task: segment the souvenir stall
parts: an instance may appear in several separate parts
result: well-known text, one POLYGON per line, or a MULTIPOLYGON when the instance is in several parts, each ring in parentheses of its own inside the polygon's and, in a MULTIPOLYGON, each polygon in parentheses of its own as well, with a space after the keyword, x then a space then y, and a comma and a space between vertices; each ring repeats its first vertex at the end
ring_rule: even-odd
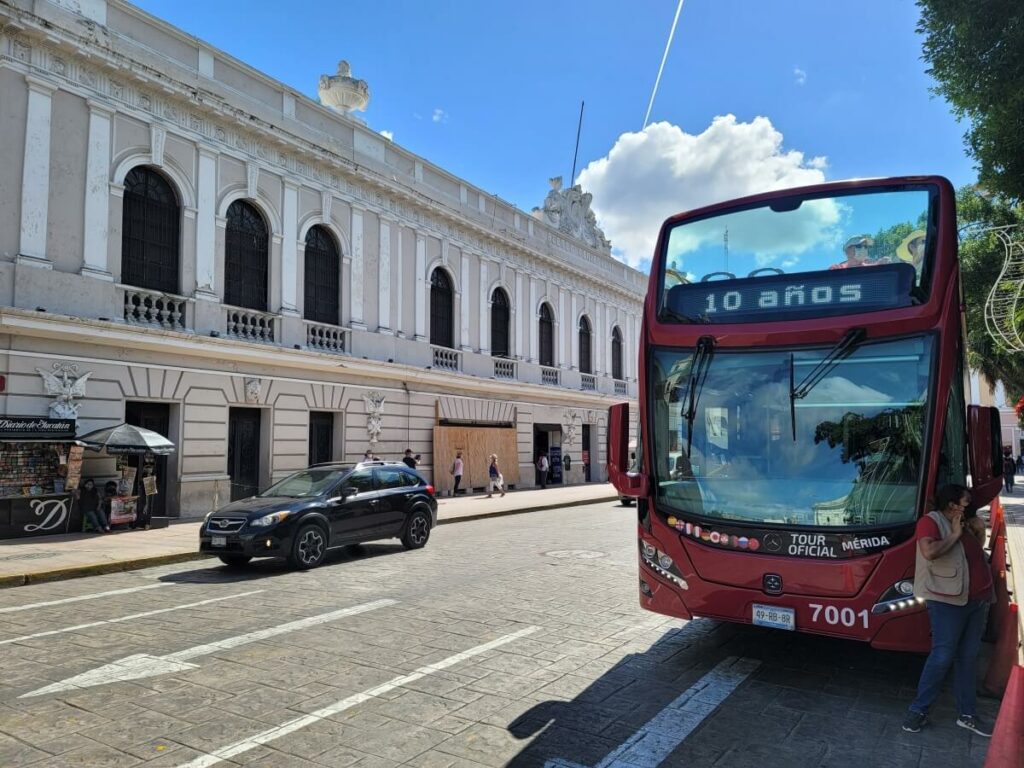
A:
POLYGON ((152 498, 159 492, 156 481, 155 470, 156 456, 172 454, 176 447, 165 437, 151 430, 122 423, 117 427, 101 429, 79 438, 91 450, 99 451, 117 459, 118 478, 107 483, 103 491, 106 496, 108 521, 111 526, 127 524, 136 527, 149 527, 152 498))
POLYGON ((73 492, 79 487, 84 446, 75 437, 76 420, 72 419, 53 419, 31 416, 0 416, 0 538, 10 538, 68 533, 81 530, 81 514, 73 500, 73 492))

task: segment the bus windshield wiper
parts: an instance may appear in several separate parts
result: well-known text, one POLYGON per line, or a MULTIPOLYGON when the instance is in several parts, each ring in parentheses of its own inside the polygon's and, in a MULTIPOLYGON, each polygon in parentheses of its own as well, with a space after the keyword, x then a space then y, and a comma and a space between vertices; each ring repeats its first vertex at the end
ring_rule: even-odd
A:
POLYGON ((687 407, 685 415, 687 426, 687 458, 691 456, 693 425, 696 418, 697 408, 700 395, 707 377, 711 362, 714 356, 715 339, 710 336, 703 336, 698 340, 690 370, 687 393, 687 407))
POLYGON ((839 362, 851 355, 866 338, 866 331, 862 328, 853 328, 847 331, 844 335, 798 385, 794 385, 795 365, 795 356, 791 352, 790 359, 790 405, 792 434, 794 442, 796 441, 795 400, 805 398, 835 367, 839 362))

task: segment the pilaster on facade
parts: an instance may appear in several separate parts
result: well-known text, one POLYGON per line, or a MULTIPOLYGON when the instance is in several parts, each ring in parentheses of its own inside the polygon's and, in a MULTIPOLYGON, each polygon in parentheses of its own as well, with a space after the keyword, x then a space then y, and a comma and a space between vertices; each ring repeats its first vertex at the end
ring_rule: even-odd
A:
POLYGON ((516 269, 515 276, 515 295, 512 314, 516 321, 514 325, 515 353, 516 359, 523 360, 526 354, 524 347, 526 333, 523 328, 524 323, 533 322, 534 310, 519 311, 524 301, 523 273, 516 269))
POLYGON ((294 184, 286 181, 284 185, 282 212, 282 226, 283 230, 281 264, 281 314, 298 316, 297 282, 298 268, 298 250, 300 246, 298 239, 298 187, 294 184))
POLYGON ((394 309, 395 319, 393 327, 397 337, 404 338, 406 334, 405 316, 404 283, 405 268, 404 249, 404 228, 396 222, 396 248, 394 260, 395 286, 395 296, 394 309))
POLYGON ((52 269, 52 264, 47 255, 48 209, 50 194, 50 182, 52 95, 57 88, 56 83, 30 74, 25 76, 28 92, 21 200, 20 229, 18 263, 52 269))
POLYGON ((469 287, 470 283, 469 264, 469 256, 462 250, 460 268, 460 292, 461 298, 459 302, 460 306, 460 348, 464 351, 473 351, 470 342, 470 300, 469 287))
POLYGON ((488 261, 481 256, 479 260, 479 346, 481 355, 489 355, 491 351, 490 347, 491 335, 491 302, 488 272, 488 261))
POLYGON ((216 242, 217 220, 216 212, 217 194, 217 176, 218 154, 200 144, 198 151, 198 168, 196 188, 197 204, 196 235, 196 284, 194 294, 196 298, 217 302, 219 298, 216 289, 216 242))
POLYGON ((350 325, 355 330, 367 330, 364 315, 364 274, 365 264, 363 224, 364 224, 363 210, 354 206, 351 210, 351 243, 352 255, 350 275, 350 300, 351 316, 350 325))
MULTIPOLYGON (((558 367, 565 369, 571 364, 571 359, 567 360, 565 355, 562 354, 562 350, 566 347, 564 340, 564 331, 567 329, 570 335, 574 335, 575 331, 573 327, 574 321, 574 317, 567 318, 566 313, 566 293, 564 289, 560 287, 558 289, 558 319, 562 322, 561 329, 556 335, 558 341, 557 348, 555 353, 558 367)), ((571 349, 571 341, 568 343, 571 349)))
MULTIPOLYGON (((570 333, 570 346, 571 350, 570 369, 577 370, 579 363, 579 335, 574 327, 570 333)), ((571 315, 573 323, 577 324, 580 313, 578 306, 578 295, 574 290, 571 294, 571 315)))
POLYGON ((529 359, 530 363, 537 363, 539 357, 538 353, 539 349, 538 337, 539 333, 540 309, 539 298, 539 286, 537 280, 531 275, 529 276, 530 300, 530 323, 529 336, 530 340, 529 359))
POLYGON ((386 335, 392 335, 391 312, 391 238, 392 220, 385 217, 379 217, 379 235, 378 282, 379 290, 377 331, 386 335))
POLYGON ((415 244, 415 273, 416 287, 414 295, 415 311, 415 341, 426 341, 426 309, 427 297, 426 264, 426 236, 417 230, 415 244))
POLYGON ((111 163, 111 121, 114 109, 90 99, 86 101, 89 108, 84 208, 83 256, 82 275, 109 281, 114 280, 108 267, 109 215, 110 198, 108 177, 111 163))

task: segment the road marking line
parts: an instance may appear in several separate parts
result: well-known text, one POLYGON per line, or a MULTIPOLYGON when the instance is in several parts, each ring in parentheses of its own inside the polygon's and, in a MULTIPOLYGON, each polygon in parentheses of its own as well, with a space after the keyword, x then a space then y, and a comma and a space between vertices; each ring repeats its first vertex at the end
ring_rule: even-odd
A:
POLYGON ((189 608, 196 607, 213 603, 258 594, 266 590, 255 590, 247 592, 159 609, 138 613, 116 618, 96 621, 62 628, 8 639, 0 640, 0 645, 12 644, 26 640, 50 636, 108 624, 113 624, 189 608))
POLYGON ((114 590, 42 602, 10 607, 0 608, 0 613, 10 613, 50 606, 101 598, 110 596, 127 594, 161 587, 174 586, 174 583, 160 583, 114 590))
MULTIPOLYGON (((760 666, 760 662, 753 659, 728 657, 670 703, 625 742, 599 762, 595 768, 654 768, 662 762, 760 666)), ((545 768, 586 768, 569 760, 556 759, 545 762, 545 768)))
POLYGON ((185 661, 193 658, 294 631, 395 604, 395 600, 384 599, 302 619, 220 641, 193 647, 176 653, 156 657, 145 654, 136 654, 22 695, 19 699, 66 691, 196 669, 198 665, 185 661))
POLYGON ((327 717, 341 712, 407 684, 481 654, 538 631, 540 627, 532 626, 449 657, 439 662, 421 667, 411 674, 396 677, 383 684, 351 696, 318 710, 196 758, 177 767, 180 768, 207 768, 311 725, 327 717))

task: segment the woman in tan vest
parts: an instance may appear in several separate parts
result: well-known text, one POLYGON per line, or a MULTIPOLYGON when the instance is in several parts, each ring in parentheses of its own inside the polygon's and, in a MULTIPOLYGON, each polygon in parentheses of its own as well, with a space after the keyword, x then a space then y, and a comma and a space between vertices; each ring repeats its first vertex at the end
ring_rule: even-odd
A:
POLYGON ((935 500, 937 509, 922 517, 917 523, 914 595, 926 602, 932 631, 932 648, 921 674, 917 694, 902 725, 904 731, 917 733, 926 722, 928 710, 937 698, 950 667, 954 667, 954 695, 959 715, 955 724, 982 736, 991 736, 991 729, 978 719, 975 706, 976 663, 988 608, 993 596, 991 576, 979 538, 966 531, 964 512, 971 502, 970 489, 959 485, 947 485, 938 490, 935 500))

